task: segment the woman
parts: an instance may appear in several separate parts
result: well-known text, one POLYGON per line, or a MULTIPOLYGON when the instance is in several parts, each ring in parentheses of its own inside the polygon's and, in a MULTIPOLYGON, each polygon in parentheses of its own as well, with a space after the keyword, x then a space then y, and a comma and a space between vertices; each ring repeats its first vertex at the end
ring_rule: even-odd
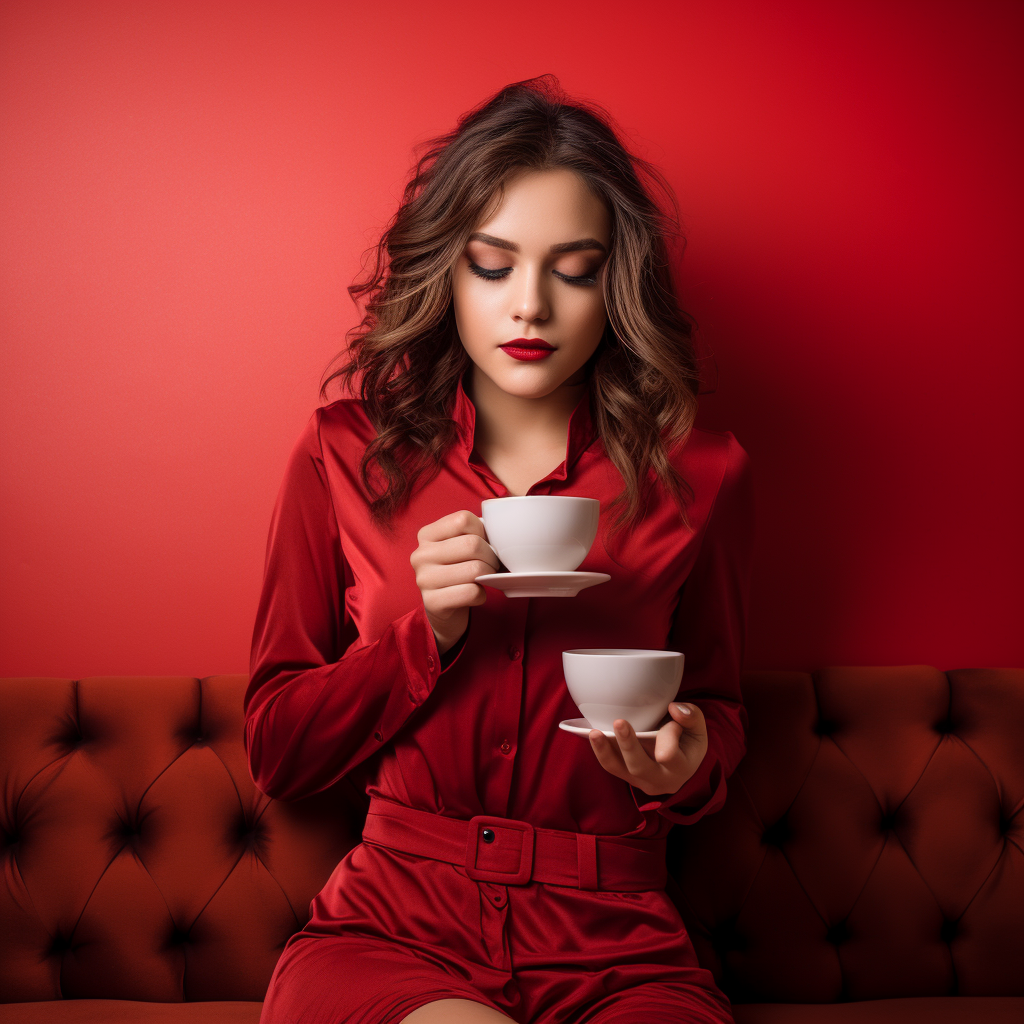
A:
POLYGON ((543 78, 509 86, 465 117, 421 159, 398 214, 380 242, 373 279, 349 291, 371 297, 348 363, 328 378, 361 376, 360 392, 316 409, 292 453, 272 520, 245 702, 247 754, 255 785, 274 798, 299 799, 348 776, 371 797, 363 841, 343 859, 311 906, 311 921, 285 945, 268 989, 264 1022, 538 1022, 732 1021, 728 1002, 698 963, 677 909, 665 891, 665 834, 722 806, 726 780, 744 752, 745 720, 739 685, 752 535, 749 461, 732 434, 692 429, 698 379, 689 318, 678 308, 667 260, 668 223, 637 175, 650 166, 628 155, 599 109, 569 102, 543 78), (609 572, 611 579, 567 599, 511 598, 474 580, 501 568, 478 516, 482 499, 521 494, 576 494, 602 500, 600 532, 580 570, 609 572), (561 651, 589 647, 672 649, 687 656, 680 699, 655 739, 639 738, 623 720, 614 738, 563 732, 557 723, 579 715, 562 678, 561 651), (552 351, 540 358, 516 349, 543 340, 552 351))

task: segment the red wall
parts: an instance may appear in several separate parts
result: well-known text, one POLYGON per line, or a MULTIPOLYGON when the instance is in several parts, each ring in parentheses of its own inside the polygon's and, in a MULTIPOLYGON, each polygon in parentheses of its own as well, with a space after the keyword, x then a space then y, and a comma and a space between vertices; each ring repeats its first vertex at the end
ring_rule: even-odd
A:
POLYGON ((0 13, 0 278, 2 321, 0 675, 199 674, 246 671, 269 518, 288 451, 315 404, 320 374, 357 318, 346 292, 366 248, 394 211, 416 142, 450 128, 459 114, 508 82, 553 71, 570 93, 602 102, 676 187, 690 241, 681 272, 685 298, 718 362, 718 387, 700 413, 704 425, 733 430, 754 458, 760 528, 748 651, 749 667, 924 663, 945 667, 1021 664, 1022 466, 1021 358, 1022 5, 1014 2, 746 2, 637 4, 565 3, 445 4, 462 15, 440 20, 429 3, 135 2, 8 0, 0 13))

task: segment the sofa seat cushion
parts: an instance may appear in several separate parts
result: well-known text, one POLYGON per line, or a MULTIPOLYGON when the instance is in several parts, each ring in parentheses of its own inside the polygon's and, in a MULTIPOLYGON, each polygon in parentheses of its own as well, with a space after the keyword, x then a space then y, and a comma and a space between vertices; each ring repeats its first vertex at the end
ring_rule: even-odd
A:
POLYGON ((734 1004, 733 1009, 736 1024, 1017 1024, 1024 1019, 1024 997, 941 997, 898 998, 831 1004, 734 1004))
POLYGON ((258 1024, 263 1003, 252 1001, 153 1002, 100 999, 66 999, 58 1000, 0 1004, 0 1018, 7 1024, 187 1024, 258 1024))

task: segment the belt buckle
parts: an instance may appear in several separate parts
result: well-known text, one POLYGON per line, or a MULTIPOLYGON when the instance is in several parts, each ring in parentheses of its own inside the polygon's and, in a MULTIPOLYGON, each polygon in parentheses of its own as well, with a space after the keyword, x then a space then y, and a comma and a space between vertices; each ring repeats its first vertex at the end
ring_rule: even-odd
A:
POLYGON ((485 815, 476 815, 469 820, 465 861, 465 867, 468 877, 474 880, 494 882, 506 885, 510 884, 525 885, 531 880, 533 866, 535 829, 530 823, 517 820, 485 815), (478 846, 481 841, 481 832, 484 827, 498 827, 518 833, 520 840, 520 850, 519 871, 512 873, 477 867, 475 863, 478 846))

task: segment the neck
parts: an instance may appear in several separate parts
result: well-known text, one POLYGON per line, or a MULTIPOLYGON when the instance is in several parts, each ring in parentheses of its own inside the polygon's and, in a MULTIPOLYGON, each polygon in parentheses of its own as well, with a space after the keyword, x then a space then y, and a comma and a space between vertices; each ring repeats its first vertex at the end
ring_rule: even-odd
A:
POLYGON ((550 448, 566 450, 569 420, 573 411, 589 386, 582 370, 549 394, 538 398, 516 396, 502 390, 475 366, 465 386, 476 410, 475 441, 477 448, 492 451, 513 452, 525 449, 550 448))

